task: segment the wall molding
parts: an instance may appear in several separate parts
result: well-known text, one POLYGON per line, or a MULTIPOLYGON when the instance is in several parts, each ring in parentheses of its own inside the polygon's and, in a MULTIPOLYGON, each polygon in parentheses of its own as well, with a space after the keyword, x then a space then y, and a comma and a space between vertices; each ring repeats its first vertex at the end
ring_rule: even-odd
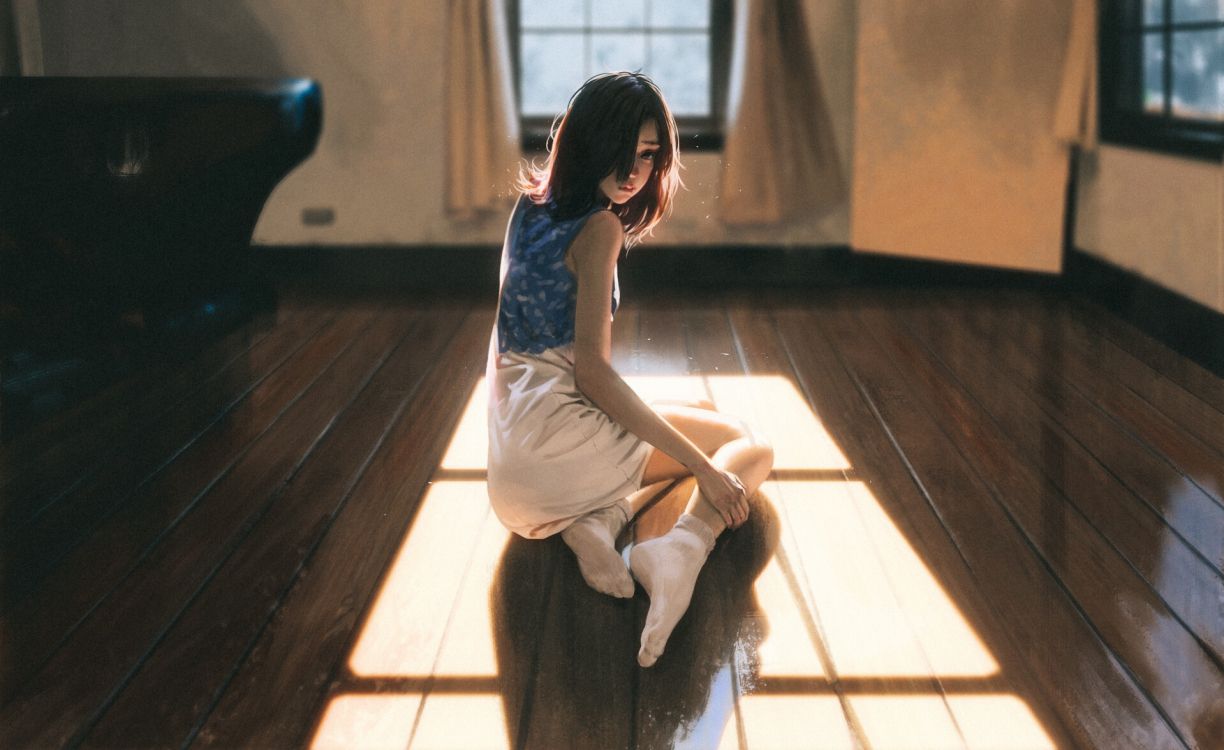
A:
MULTIPOLYGON (((956 284, 961 285, 999 284, 1053 286, 1059 282, 1056 275, 860 253, 845 245, 776 246, 698 245, 645 245, 631 251, 618 267, 622 287, 645 290, 696 290, 774 288, 801 289, 864 283, 895 285, 956 284)), ((258 265, 276 277, 333 287, 379 290, 428 290, 480 294, 496 293, 501 246, 474 245, 310 245, 306 246, 258 245, 251 249, 258 265)))

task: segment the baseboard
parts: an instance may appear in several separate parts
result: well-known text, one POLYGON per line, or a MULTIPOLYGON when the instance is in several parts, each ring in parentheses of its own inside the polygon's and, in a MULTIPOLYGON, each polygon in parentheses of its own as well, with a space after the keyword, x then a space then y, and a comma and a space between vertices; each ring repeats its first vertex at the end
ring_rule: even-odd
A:
MULTIPOLYGON (((631 251, 619 266, 620 283, 627 292, 826 288, 863 283, 900 286, 961 285, 1052 286, 1059 282, 1055 275, 855 253, 845 245, 781 246, 745 246, 645 245, 631 251)), ((258 263, 273 277, 321 287, 386 291, 441 292, 456 294, 488 295, 496 293, 501 248, 485 245, 409 246, 256 246, 252 251, 258 263)))
MULTIPOLYGON (((1007 287, 1061 289, 1096 301, 1155 338, 1216 373, 1224 375, 1224 315, 1078 249, 1068 249, 1062 275, 995 269, 963 264, 915 260, 854 252, 845 245, 779 246, 647 245, 634 249, 619 267, 621 284, 627 295, 660 291, 671 293, 772 289, 803 290, 855 285, 1007 287)), ((405 292, 490 299, 497 291, 500 247, 489 245, 389 245, 347 246, 315 245, 307 246, 254 246, 254 261, 272 277, 322 289, 349 292, 405 292)))
POLYGON ((1129 271, 1077 249, 1068 250, 1063 281, 1067 289, 1099 304, 1172 349, 1191 359, 1224 378, 1224 313, 1212 309, 1129 271))

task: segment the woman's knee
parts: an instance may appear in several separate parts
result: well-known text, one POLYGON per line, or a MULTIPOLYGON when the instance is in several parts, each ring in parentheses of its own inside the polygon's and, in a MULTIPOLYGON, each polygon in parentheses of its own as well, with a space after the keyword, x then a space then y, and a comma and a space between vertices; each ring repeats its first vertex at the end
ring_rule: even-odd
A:
POLYGON ((772 463, 773 455, 773 447, 771 441, 762 433, 745 420, 739 419, 738 421, 740 433, 740 437, 745 438, 749 441, 750 445, 755 449, 763 456, 767 456, 772 463))
POLYGON ((771 470, 774 464, 775 456, 773 445, 766 440, 761 439, 758 443, 755 439, 751 446, 753 460, 755 461, 767 470, 771 470))

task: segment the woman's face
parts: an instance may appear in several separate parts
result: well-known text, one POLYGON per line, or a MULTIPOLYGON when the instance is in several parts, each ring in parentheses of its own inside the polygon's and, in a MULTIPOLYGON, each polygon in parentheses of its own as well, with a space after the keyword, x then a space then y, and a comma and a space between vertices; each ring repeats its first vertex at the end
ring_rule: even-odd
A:
POLYGON ((628 201, 640 191, 650 176, 653 169, 656 156, 660 148, 656 123, 652 120, 647 120, 641 128, 638 137, 637 152, 632 170, 624 182, 619 181, 614 171, 600 181, 599 188, 602 194, 614 204, 620 205, 628 201))

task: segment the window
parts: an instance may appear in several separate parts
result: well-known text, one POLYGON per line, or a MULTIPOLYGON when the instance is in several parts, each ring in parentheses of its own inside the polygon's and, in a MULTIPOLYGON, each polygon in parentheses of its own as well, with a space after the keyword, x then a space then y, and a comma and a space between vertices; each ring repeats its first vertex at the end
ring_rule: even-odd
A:
POLYGON ((1101 29, 1100 129, 1103 140, 1203 158, 1219 160, 1224 153, 1224 3, 1217 0, 1105 0, 1101 29))
POLYGON ((553 118, 564 110, 571 94, 592 74, 617 70, 642 71, 661 86, 676 117, 683 147, 707 149, 721 148, 722 125, 729 53, 731 0, 510 0, 508 4, 518 103, 525 149, 543 150, 553 118))

